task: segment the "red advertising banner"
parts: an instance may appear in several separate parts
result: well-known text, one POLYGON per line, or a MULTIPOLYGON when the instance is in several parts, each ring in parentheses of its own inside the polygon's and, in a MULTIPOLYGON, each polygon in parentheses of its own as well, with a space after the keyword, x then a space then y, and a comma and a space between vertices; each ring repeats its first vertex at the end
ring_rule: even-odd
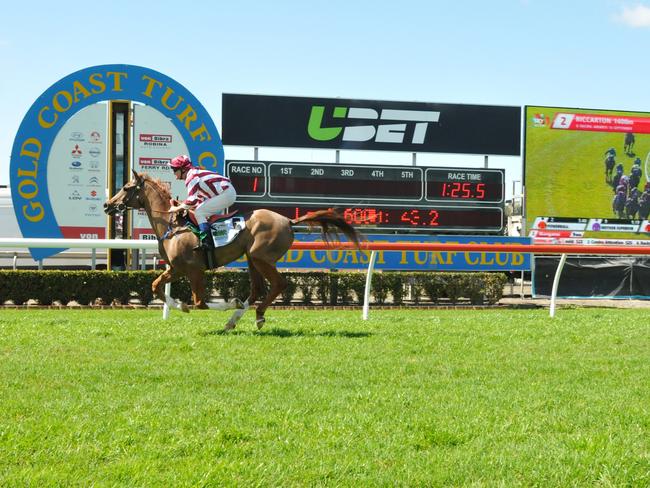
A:
POLYGON ((580 113, 573 113, 557 112, 554 117, 551 125, 551 129, 586 131, 619 132, 628 132, 650 134, 650 117, 639 117, 612 115, 580 113))
POLYGON ((106 239, 106 231, 104 227, 92 227, 70 226, 60 226, 63 238, 78 239, 106 239))

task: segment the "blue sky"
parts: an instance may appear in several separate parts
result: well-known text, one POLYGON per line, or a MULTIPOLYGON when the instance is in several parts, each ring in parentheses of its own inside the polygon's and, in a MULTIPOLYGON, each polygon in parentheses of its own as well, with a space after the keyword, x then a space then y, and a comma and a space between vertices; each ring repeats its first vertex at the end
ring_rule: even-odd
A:
MULTIPOLYGON (((3 9, 3 26, 0 30, 0 184, 9 184, 10 149, 22 118, 38 96, 56 81, 77 70, 96 65, 119 63, 138 65, 159 71, 181 83, 201 101, 221 129, 221 93, 242 93, 497 105, 542 105, 627 110, 650 111, 650 61, 650 1, 592 0, 399 1, 395 2, 336 0, 325 2, 293 1, 113 1, 96 3, 61 1, 18 1, 3 9)), ((482 158, 462 156, 455 159, 440 155, 417 155, 421 163, 482 165, 482 158)), ((410 154, 357 154, 347 151, 342 162, 390 159, 402 163, 410 162, 410 154)), ((521 158, 495 158, 489 165, 506 168, 509 182, 521 178, 521 158)), ((226 157, 253 157, 250 149, 226 147, 226 157)), ((333 161, 332 152, 316 151, 305 156, 310 160, 333 161)), ((261 149, 260 158, 281 159, 287 154, 261 149)), ((299 160, 303 156, 298 151, 288 157, 299 160)))

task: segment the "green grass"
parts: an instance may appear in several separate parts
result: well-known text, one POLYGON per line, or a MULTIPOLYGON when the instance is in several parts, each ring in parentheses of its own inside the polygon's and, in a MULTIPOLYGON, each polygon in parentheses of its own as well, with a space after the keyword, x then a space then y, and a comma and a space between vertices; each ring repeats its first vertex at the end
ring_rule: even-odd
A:
POLYGON ((256 332, 251 312, 231 334, 218 333, 228 316, 224 313, 195 311, 188 315, 173 313, 167 322, 160 321, 160 311, 52 311, 0 310, 0 486, 650 486, 650 339, 646 309, 560 309, 555 319, 549 319, 547 310, 494 310, 371 311, 371 320, 362 322, 359 311, 269 311, 266 329, 256 332))
MULTIPOLYGON (((605 153, 611 146, 617 150, 617 163, 623 163, 625 174, 629 175, 634 159, 623 152, 624 133, 593 132, 551 129, 547 127, 534 127, 531 120, 527 120, 526 153, 526 194, 527 224, 529 229, 536 217, 546 216, 563 217, 615 218, 611 205, 614 194, 612 188, 605 182, 604 167, 605 153)), ((650 151, 650 137, 643 134, 635 134, 636 141, 633 151, 642 161, 644 172, 639 189, 647 180, 645 165, 646 158, 650 151)), ((627 112, 611 112, 595 110, 568 110, 570 112, 618 115, 639 115, 627 112)), ((542 107, 531 107, 530 113, 542 113, 550 117, 551 124, 557 111, 542 107)), ((602 238, 631 238, 617 233, 589 233, 588 236, 602 238)), ((632 236, 638 239, 644 236, 632 236)))

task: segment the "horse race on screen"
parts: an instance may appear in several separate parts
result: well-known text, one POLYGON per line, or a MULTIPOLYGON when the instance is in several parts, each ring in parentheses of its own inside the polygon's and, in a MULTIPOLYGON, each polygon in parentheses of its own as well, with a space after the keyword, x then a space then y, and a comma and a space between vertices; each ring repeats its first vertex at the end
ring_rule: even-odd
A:
MULTIPOLYGON (((571 218, 641 220, 649 219, 650 210, 650 113, 542 107, 527 106, 526 111, 525 167, 526 195, 526 207, 529 229, 537 217, 547 216, 571 218)), ((642 233, 632 233, 626 238, 647 239, 650 235, 642 233)), ((602 232, 592 236, 604 237, 608 235, 602 232)))

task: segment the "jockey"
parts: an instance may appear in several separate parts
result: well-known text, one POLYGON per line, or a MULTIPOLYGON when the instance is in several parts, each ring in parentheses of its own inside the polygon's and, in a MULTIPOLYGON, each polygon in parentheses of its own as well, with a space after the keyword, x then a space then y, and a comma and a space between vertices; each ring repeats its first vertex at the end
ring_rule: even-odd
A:
POLYGON ((623 165, 620 163, 616 165, 616 172, 612 178, 612 188, 615 190, 618 185, 620 180, 623 175, 623 170, 624 172, 623 165))
POLYGON ((625 189, 626 187, 626 190, 629 184, 629 176, 625 175, 622 175, 619 181, 619 185, 624 185, 625 189))
POLYGON ((616 215, 620 218, 623 218, 623 212, 625 207, 626 197, 624 191, 617 191, 616 195, 612 201, 612 209, 615 215, 616 215))
POLYGON ((644 191, 641 195, 639 199, 639 218, 643 219, 647 219, 650 213, 650 191, 644 191))
POLYGON ((637 187, 641 179, 642 175, 642 170, 640 166, 635 163, 636 164, 632 167, 631 172, 629 177, 630 185, 635 188, 637 187))
POLYGON ((616 157, 616 151, 614 147, 610 147, 604 154, 609 157, 616 157))
POLYGON ((627 217, 633 219, 639 210, 638 191, 635 187, 631 192, 625 203, 625 210, 627 217))
POLYGON ((195 167, 187 155, 181 155, 176 157, 171 161, 170 166, 177 180, 184 180, 188 193, 188 198, 178 205, 172 205, 169 211, 174 212, 192 209, 199 225, 201 242, 195 249, 211 250, 214 246, 208 221, 209 217, 215 214, 221 213, 227 208, 233 205, 236 199, 236 192, 230 180, 215 172, 195 167))

